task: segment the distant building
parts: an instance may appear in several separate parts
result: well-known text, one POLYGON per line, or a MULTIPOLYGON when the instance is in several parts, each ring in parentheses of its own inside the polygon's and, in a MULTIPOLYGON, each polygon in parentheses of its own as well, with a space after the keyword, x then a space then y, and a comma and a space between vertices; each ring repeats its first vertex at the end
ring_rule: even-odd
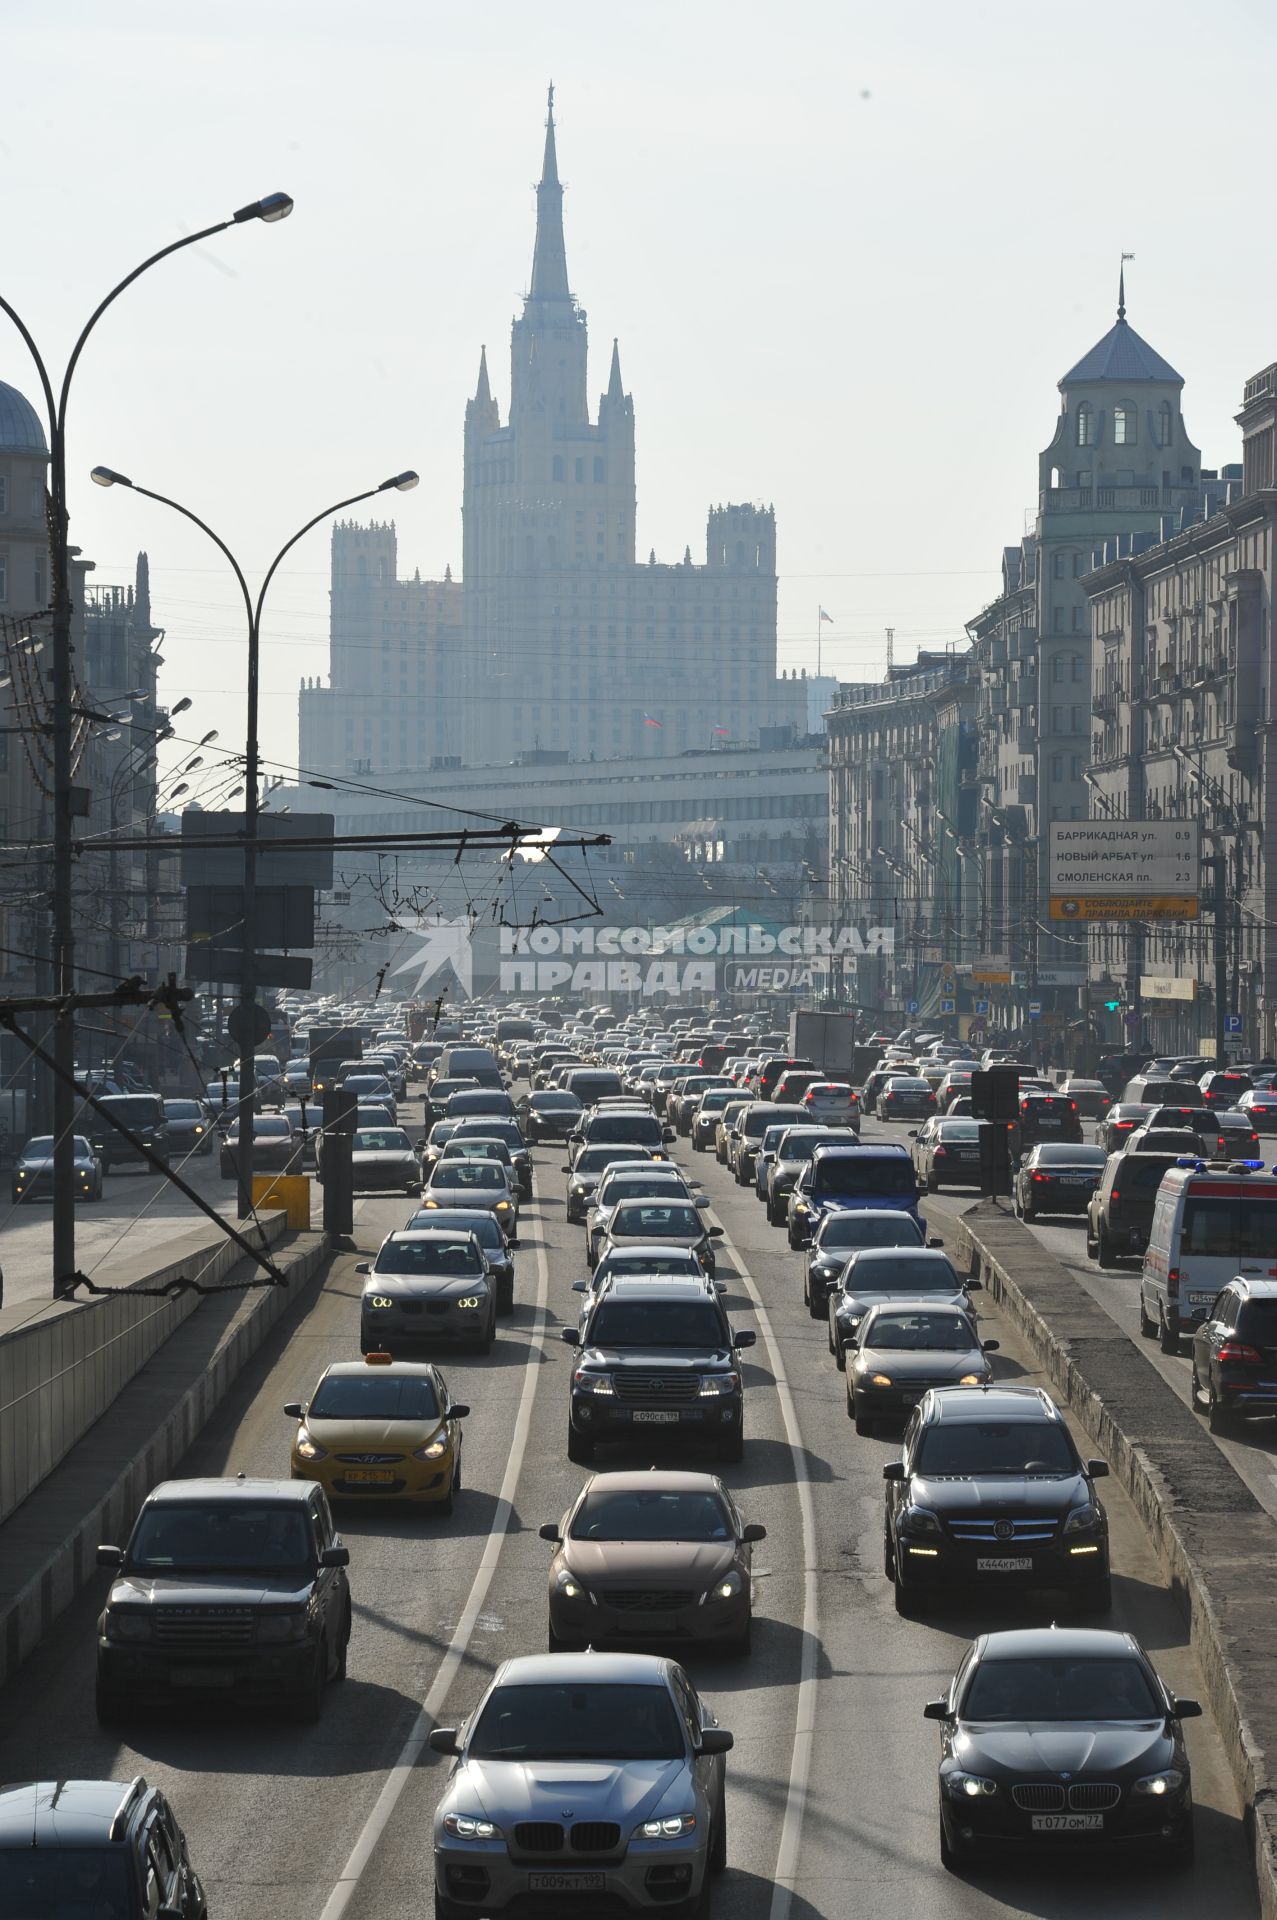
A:
POLYGON ((802 684, 776 680, 776 534, 773 508, 733 503, 709 511, 703 562, 637 562, 634 413, 613 341, 608 384, 592 421, 587 396, 587 317, 569 289, 552 99, 547 125, 530 287, 512 328, 509 412, 504 424, 482 351, 476 391, 465 408, 462 583, 397 580, 394 528, 336 528, 329 685, 302 685, 300 764, 313 772, 412 770, 458 756, 468 766, 507 764, 536 753, 567 753, 576 761, 661 757, 727 743, 749 746, 768 727, 791 724, 799 738, 810 729, 802 684))

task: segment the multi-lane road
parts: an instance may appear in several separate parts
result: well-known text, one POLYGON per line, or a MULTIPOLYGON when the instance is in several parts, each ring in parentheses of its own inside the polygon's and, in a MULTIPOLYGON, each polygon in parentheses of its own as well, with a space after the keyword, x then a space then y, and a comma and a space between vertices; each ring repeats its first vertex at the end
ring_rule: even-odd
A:
MULTIPOLYGON (((287 1725, 269 1708, 214 1711, 202 1702, 137 1722, 122 1741, 97 1730, 92 1705, 94 1624, 102 1594, 87 1593, 0 1697, 0 1779, 146 1774, 171 1794, 208 1888, 212 1920, 399 1920, 431 1914, 430 1822, 446 1764, 423 1748, 425 1727, 463 1716, 502 1657, 545 1648, 547 1554, 536 1529, 563 1512, 583 1476, 565 1457, 566 1387, 572 1356, 557 1335, 578 1309, 570 1282, 584 1273, 581 1230, 564 1222, 562 1149, 537 1150, 537 1197, 523 1215, 515 1310, 487 1358, 441 1358, 457 1397, 468 1400, 463 1491, 451 1520, 378 1510, 341 1513, 355 1610, 348 1681, 330 1691, 318 1727, 287 1725)), ((745 1661, 695 1654, 687 1665, 737 1742, 728 1767, 729 1869, 714 1890, 718 1920, 962 1917, 1079 1920, 1116 1896, 1130 1920, 1256 1911, 1240 1818, 1221 1744, 1209 1718, 1188 1727, 1198 1810, 1198 1864, 1187 1876, 1153 1872, 1144 1865, 1021 1863, 955 1880, 939 1866, 935 1777, 938 1731, 920 1716, 978 1627, 1050 1619, 1050 1603, 952 1607, 923 1622, 898 1618, 882 1568, 882 1468, 893 1442, 855 1437, 822 1329, 802 1309, 800 1261, 748 1191, 681 1143, 726 1230, 720 1267, 732 1320, 760 1333, 749 1361, 746 1458, 723 1471, 747 1517, 768 1527, 757 1550, 754 1649, 745 1661)), ((356 1265, 409 1210, 403 1199, 359 1202, 355 1252, 339 1257, 313 1305, 260 1355, 184 1463, 184 1471, 278 1475, 288 1471, 286 1401, 303 1399, 326 1362, 358 1353, 356 1265)), ((1116 1576, 1114 1622, 1138 1633, 1177 1692, 1201 1695, 1202 1683, 1148 1540, 1115 1482, 1106 1482, 1116 1576)), ((1034 1378, 1030 1358, 986 1306, 1003 1376, 1034 1378)))

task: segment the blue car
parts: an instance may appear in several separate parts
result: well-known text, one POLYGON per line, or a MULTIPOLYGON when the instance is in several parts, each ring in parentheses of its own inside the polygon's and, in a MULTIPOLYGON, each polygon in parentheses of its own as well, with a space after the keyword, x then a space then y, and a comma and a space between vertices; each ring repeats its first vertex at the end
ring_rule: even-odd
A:
POLYGON ((786 1225, 789 1246, 796 1250, 809 1244, 822 1218, 831 1211, 880 1207, 909 1213, 926 1229, 917 1210, 920 1190, 910 1156, 902 1146, 873 1144, 818 1147, 789 1196, 786 1225))

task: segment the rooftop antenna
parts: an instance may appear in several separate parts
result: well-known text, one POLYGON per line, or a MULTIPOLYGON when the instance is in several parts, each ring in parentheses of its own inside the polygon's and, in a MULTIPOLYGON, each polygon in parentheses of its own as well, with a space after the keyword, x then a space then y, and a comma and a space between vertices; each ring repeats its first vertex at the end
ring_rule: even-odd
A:
POLYGON ((1135 256, 1132 252, 1122 252, 1120 258, 1119 281, 1119 299, 1117 315, 1119 322, 1124 322, 1126 315, 1126 307, 1124 283, 1124 266, 1127 261, 1134 260, 1135 256))
POLYGON ((886 647, 887 677, 890 678, 894 665, 894 627, 886 627, 886 647))

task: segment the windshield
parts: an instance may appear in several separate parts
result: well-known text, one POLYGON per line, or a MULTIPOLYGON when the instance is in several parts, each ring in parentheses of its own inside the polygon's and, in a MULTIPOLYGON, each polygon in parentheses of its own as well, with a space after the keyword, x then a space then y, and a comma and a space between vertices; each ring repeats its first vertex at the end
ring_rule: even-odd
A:
POLYGON ((1185 1204, 1180 1247, 1181 1256, 1195 1255, 1235 1258, 1251 1256, 1268 1261, 1277 1261, 1277 1195, 1257 1193, 1247 1198, 1190 1194, 1185 1204))
POLYGON ((103 1108, 131 1127, 152 1124, 163 1118, 162 1102, 156 1096, 136 1095, 105 1095, 100 1097, 100 1103, 103 1108))
POLYGON ((202 1109, 195 1100, 173 1100, 164 1102, 166 1116, 171 1120, 189 1120, 202 1118, 202 1109))
POLYGON ((439 1403, 433 1379, 424 1375, 395 1375, 387 1371, 369 1370, 368 1375, 331 1375, 321 1381, 308 1409, 308 1418, 414 1420, 432 1419, 439 1415, 439 1403))
POLYGON ((501 1141, 511 1148, 521 1147, 524 1143, 520 1130, 516 1122, 503 1116, 491 1115, 487 1117, 461 1121, 454 1139, 459 1140, 483 1137, 501 1141))
POLYGON ((632 1140, 645 1145, 661 1138, 660 1122, 656 1117, 633 1109, 626 1109, 618 1113, 598 1115, 588 1123, 588 1136, 591 1142, 623 1141, 632 1140))
POLYGON ((1131 1153, 1123 1155, 1114 1183, 1113 1192, 1115 1197, 1132 1189, 1139 1191, 1157 1190, 1166 1171, 1176 1165, 1175 1156, 1131 1153))
POLYGON ((571 1528, 571 1539, 606 1542, 727 1541, 735 1537, 724 1502, 715 1494, 707 1491, 645 1489, 597 1490, 597 1483, 581 1504, 571 1528))
POLYGON ((376 1152, 400 1151, 407 1153, 413 1152, 407 1134, 398 1129, 362 1130, 355 1132, 353 1143, 353 1151, 376 1152))
POLYGON ((432 1172, 429 1184, 432 1188, 460 1189, 467 1188, 491 1190, 505 1187, 504 1169, 499 1162, 491 1159, 459 1159, 438 1162, 432 1172))
POLYGON ((686 1192, 685 1184, 676 1171, 662 1175, 660 1166, 653 1162, 652 1173, 624 1176, 606 1175, 598 1188, 598 1204, 605 1207, 614 1205, 620 1201, 659 1197, 663 1193, 673 1192, 681 1194, 686 1192))
POLYGON ((581 1112, 581 1102, 573 1093, 537 1092, 531 1096, 530 1104, 533 1110, 539 1112, 581 1112))
POLYGON ((946 1120, 938 1130, 938 1138, 945 1143, 957 1141, 962 1142, 979 1141, 979 1126, 977 1122, 962 1120, 946 1120))
POLYGON ((503 1231, 494 1214, 486 1209, 465 1210, 461 1209, 430 1209, 414 1214, 408 1225, 410 1230, 427 1230, 452 1229, 473 1234, 483 1247, 497 1251, 503 1250, 505 1243, 503 1231))
POLYGON ((583 1148, 576 1159, 573 1171, 577 1174, 589 1174, 601 1172, 618 1160, 643 1157, 644 1149, 642 1143, 635 1143, 605 1146, 588 1146, 583 1148))
POLYGON ((1077 1464, 1064 1432, 1059 1427, 1034 1420, 995 1422, 963 1421, 927 1428, 922 1436, 914 1468, 929 1477, 1000 1474, 1052 1476, 1077 1473, 1077 1464))
POLYGON ((252 1122, 252 1131, 255 1136, 265 1138, 287 1137, 291 1131, 289 1123, 284 1116, 272 1116, 254 1115, 252 1122))
POLYGON ((440 1240, 394 1241, 382 1246, 372 1271, 379 1274, 464 1276, 477 1273, 482 1269, 478 1250, 467 1240, 440 1240))
POLYGON ((8 1846, 0 1851, 0 1920, 42 1920, 43 1916, 67 1916, 67 1920, 122 1920, 138 1910, 137 1897, 129 1882, 127 1854, 122 1846, 105 1849, 42 1844, 38 1846, 8 1846))
POLYGON ((1040 1166, 1055 1165, 1102 1167, 1106 1158, 1103 1148, 1083 1145, 1068 1145, 1061 1143, 1052 1143, 1037 1148, 1034 1164, 1040 1166))
POLYGON ((618 1252, 609 1254, 599 1261, 594 1274, 593 1283, 596 1289, 605 1277, 701 1277, 702 1271, 695 1255, 688 1250, 684 1249, 667 1254, 653 1253, 633 1254, 618 1252))
POLYGON ((822 1157, 814 1160, 811 1178, 811 1191, 818 1196, 833 1194, 857 1198, 873 1196, 916 1198, 916 1179, 910 1160, 903 1154, 884 1156, 866 1154, 841 1157, 822 1157))
POLYGON ((893 1294, 941 1292, 952 1294, 959 1292, 962 1284, 954 1268, 943 1254, 920 1250, 866 1250, 862 1257, 853 1258, 845 1273, 844 1283, 847 1293, 870 1293, 881 1291, 893 1294))
POLYGON ((922 1313, 877 1313, 865 1329, 861 1342, 862 1348, 891 1351, 935 1350, 961 1352, 972 1350, 977 1344, 971 1325, 962 1314, 922 1313))
POLYGON ((299 1505, 267 1505, 241 1502, 238 1498, 199 1505, 164 1502, 145 1508, 127 1554, 130 1569, 197 1571, 258 1571, 308 1567, 313 1559, 313 1541, 305 1510, 299 1505))
POLYGON ((991 1721, 1083 1721, 1142 1720, 1161 1716, 1165 1712, 1141 1663, 1129 1657, 1078 1657, 982 1660, 976 1668, 960 1707, 963 1719, 991 1721))
POLYGON ((702 1223, 695 1209, 689 1204, 632 1203, 619 1206, 613 1216, 610 1230, 614 1236, 646 1239, 651 1238, 700 1237, 703 1231, 702 1223))
POLYGON ((467 1748, 470 1758, 526 1760, 670 1760, 682 1757, 686 1747, 673 1704, 663 1685, 612 1685, 569 1682, 503 1686, 494 1689, 480 1715, 467 1748))
POLYGON ((821 1223, 815 1244, 818 1248, 853 1249, 921 1245, 923 1233, 911 1216, 894 1216, 885 1211, 866 1215, 851 1212, 828 1215, 821 1223))
POLYGON ((659 1300, 651 1302, 605 1298, 594 1315, 589 1332, 590 1344, 621 1347, 722 1349, 727 1343, 725 1329, 712 1302, 659 1300))

